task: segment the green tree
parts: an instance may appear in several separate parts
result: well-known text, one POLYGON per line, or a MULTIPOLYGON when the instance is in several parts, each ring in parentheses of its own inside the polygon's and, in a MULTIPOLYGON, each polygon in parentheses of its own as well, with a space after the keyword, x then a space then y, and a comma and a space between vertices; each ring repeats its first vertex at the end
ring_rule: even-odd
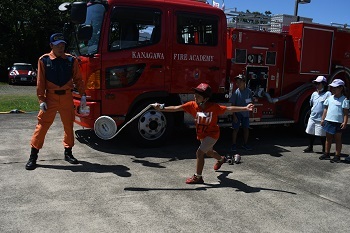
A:
POLYGON ((0 65, 2 68, 10 66, 14 62, 25 62, 32 63, 35 67, 37 64, 37 59, 43 54, 50 51, 49 42, 50 35, 55 32, 61 32, 65 22, 68 22, 68 14, 65 12, 60 12, 57 7, 62 3, 68 1, 64 0, 2 0, 0 6, 0 30, 1 34, 0 39, 0 65))
POLYGON ((265 13, 257 12, 251 12, 248 10, 245 11, 247 12, 240 12, 236 17, 232 18, 232 22, 242 22, 252 24, 265 24, 269 23, 271 16, 272 13, 269 11, 265 11, 265 13))

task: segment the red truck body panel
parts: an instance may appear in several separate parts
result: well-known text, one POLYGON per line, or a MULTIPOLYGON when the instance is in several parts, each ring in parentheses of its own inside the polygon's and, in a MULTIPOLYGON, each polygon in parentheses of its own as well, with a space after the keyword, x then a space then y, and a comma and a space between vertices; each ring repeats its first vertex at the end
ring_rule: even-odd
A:
MULTIPOLYGON (((350 69, 350 33, 335 27, 311 23, 297 22, 290 24, 288 32, 277 33, 239 28, 228 28, 225 15, 223 11, 201 1, 187 0, 172 1, 166 0, 109 0, 102 16, 101 29, 95 33, 99 41, 94 54, 87 56, 79 56, 82 73, 87 86, 88 102, 91 112, 89 116, 83 116, 76 112, 76 123, 93 129, 95 120, 100 116, 106 115, 112 117, 118 125, 125 123, 139 107, 145 104, 159 101, 174 105, 191 100, 192 88, 203 82, 209 83, 213 90, 213 100, 228 105, 230 96, 235 89, 234 77, 239 74, 244 74, 247 78, 247 86, 254 92, 255 108, 251 115, 251 124, 297 123, 307 116, 300 116, 309 105, 308 100, 314 89, 310 83, 319 75, 325 75, 330 83, 334 78, 343 78, 349 88, 350 69), (127 27, 124 31, 129 30, 136 25, 137 45, 124 47, 122 38, 123 23, 136 23, 127 27)), ((230 116, 224 116, 220 121, 222 127, 231 125, 230 116)), ((99 8, 94 4, 89 4, 87 17, 90 17, 90 9, 99 8)), ((74 105, 79 106, 78 97, 74 105)))

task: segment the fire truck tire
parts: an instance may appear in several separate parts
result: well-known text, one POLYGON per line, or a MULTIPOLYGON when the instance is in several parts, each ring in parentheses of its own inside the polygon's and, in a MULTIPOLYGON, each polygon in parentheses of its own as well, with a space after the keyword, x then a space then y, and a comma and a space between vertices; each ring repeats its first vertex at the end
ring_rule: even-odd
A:
POLYGON ((297 127, 299 131, 304 132, 307 126, 309 117, 310 117, 311 109, 311 108, 308 101, 306 101, 303 105, 300 112, 298 123, 297 127))
MULTIPOLYGON (((154 147, 162 145, 171 134, 173 129, 174 121, 173 114, 171 113, 159 112, 152 108, 151 108, 138 117, 132 122, 128 128, 129 137, 138 145, 144 147, 154 147)), ((135 116, 137 114, 145 108, 151 103, 157 102, 155 101, 151 102, 148 102, 138 105, 132 112, 131 116, 135 116)))

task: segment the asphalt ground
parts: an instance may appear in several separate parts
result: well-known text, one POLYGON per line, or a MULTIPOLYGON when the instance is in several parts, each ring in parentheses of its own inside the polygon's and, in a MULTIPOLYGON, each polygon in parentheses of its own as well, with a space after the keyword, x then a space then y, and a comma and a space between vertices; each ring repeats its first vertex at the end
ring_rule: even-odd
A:
MULTIPOLYGON (((81 161, 79 165, 71 165, 63 160, 62 125, 58 116, 46 136, 44 147, 39 153, 38 168, 30 172, 24 169, 30 151, 30 139, 36 124, 36 114, 0 114, 0 232, 195 232, 350 232, 350 165, 344 162, 335 164, 319 160, 321 145, 316 145, 314 150, 319 153, 305 154, 301 152, 307 145, 306 135, 294 133, 292 127, 252 128, 250 138, 253 151, 238 151, 242 156, 242 163, 233 165, 226 164, 218 171, 213 171, 214 159, 207 157, 204 170, 205 184, 195 185, 186 185, 184 180, 195 172, 195 151, 198 145, 193 129, 177 130, 166 144, 158 148, 139 148, 122 133, 112 140, 106 141, 97 138, 91 130, 75 125, 76 145, 73 150, 75 157, 81 161)), ((218 152, 225 154, 229 152, 231 133, 230 129, 223 129, 220 139, 215 147, 218 152)), ((343 135, 343 152, 345 157, 350 151, 350 139, 348 129, 343 135)))

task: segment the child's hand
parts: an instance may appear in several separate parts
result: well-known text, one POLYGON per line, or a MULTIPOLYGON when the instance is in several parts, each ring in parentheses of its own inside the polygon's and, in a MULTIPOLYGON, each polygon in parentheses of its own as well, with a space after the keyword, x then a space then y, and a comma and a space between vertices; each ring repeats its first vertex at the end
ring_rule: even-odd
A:
POLYGON ((150 105, 152 106, 152 107, 159 111, 163 109, 164 109, 164 104, 156 103, 150 105))
POLYGON ((254 104, 251 103, 246 106, 246 107, 248 111, 252 111, 254 107, 254 104))
POLYGON ((346 128, 347 124, 346 124, 343 122, 340 127, 342 130, 346 128))

